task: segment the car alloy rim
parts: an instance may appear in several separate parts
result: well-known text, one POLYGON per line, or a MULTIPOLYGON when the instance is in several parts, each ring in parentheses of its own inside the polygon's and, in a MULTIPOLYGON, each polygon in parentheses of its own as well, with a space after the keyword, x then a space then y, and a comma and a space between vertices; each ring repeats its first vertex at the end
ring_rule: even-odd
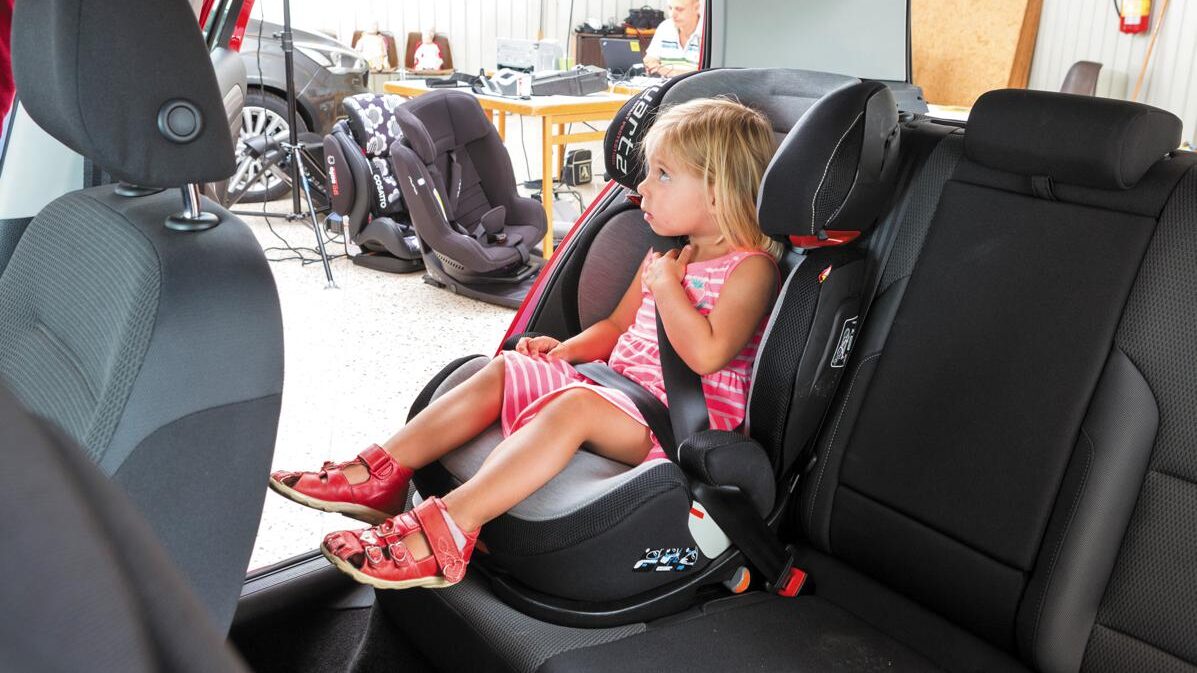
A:
POLYGON ((283 117, 268 109, 257 106, 247 106, 243 109, 241 117, 242 121, 236 145, 237 170, 229 182, 229 192, 237 191, 249 184, 246 195, 260 194, 287 180, 286 172, 277 165, 271 167, 263 180, 257 180, 262 171, 262 160, 249 156, 246 147, 246 139, 268 134, 277 140, 286 140, 289 135, 289 125, 283 117))

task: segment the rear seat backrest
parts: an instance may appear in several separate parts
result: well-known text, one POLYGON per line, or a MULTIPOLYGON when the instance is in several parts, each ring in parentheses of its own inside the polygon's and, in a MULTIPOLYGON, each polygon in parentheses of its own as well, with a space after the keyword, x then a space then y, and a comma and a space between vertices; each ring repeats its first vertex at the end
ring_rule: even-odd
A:
POLYGON ((889 271, 841 392, 842 400, 826 426, 819 462, 807 477, 803 523, 818 546, 1005 650, 1017 652, 1043 670, 1075 670, 1131 503, 1123 494, 1136 488, 1151 444, 1125 427, 1129 422, 1145 432, 1153 422, 1147 389, 1132 365, 1110 347, 1163 204, 1192 160, 1156 161, 1179 141, 1179 119, 1145 106, 1033 92, 1003 91, 984 95, 973 111, 962 160, 945 186, 924 244, 911 235, 895 262, 923 248, 909 280, 889 271), (1140 400, 1119 433, 1108 432, 1108 399, 1140 400))
POLYGON ((1197 175, 1190 170, 1181 181, 1162 216, 1125 309, 1114 342, 1148 390, 1143 404, 1154 401, 1155 409, 1136 407, 1123 399, 1114 400, 1110 415, 1118 428, 1139 426, 1147 441, 1155 440, 1142 488, 1127 495, 1138 500, 1100 606, 1082 669, 1097 672, 1164 670, 1193 671, 1197 665, 1197 581, 1192 573, 1197 566, 1197 385, 1197 303, 1193 300, 1197 281, 1197 175), (1158 425, 1150 435, 1142 419, 1158 412, 1158 425))

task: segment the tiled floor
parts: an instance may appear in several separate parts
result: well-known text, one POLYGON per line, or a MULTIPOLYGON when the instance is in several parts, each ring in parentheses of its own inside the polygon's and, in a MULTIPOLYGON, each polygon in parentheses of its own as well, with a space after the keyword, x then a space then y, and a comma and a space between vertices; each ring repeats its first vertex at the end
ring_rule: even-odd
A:
MULTIPOLYGON (((301 265, 297 260, 271 263, 281 299, 284 323, 286 371, 283 402, 273 469, 316 469, 325 460, 347 460, 371 443, 383 441, 403 424, 410 404, 425 384, 446 363, 468 353, 494 353, 515 312, 466 298, 422 283, 422 273, 399 275, 369 271, 340 258, 332 264, 338 289, 326 289, 321 264, 301 265)), ((326 532, 362 525, 338 515, 309 510, 268 492, 262 522, 249 568, 261 567, 315 548, 326 532)), ((294 246, 312 246, 315 241, 309 225, 272 219, 273 229, 294 246)), ((509 123, 508 145, 518 180, 526 179, 518 124, 509 123)), ((245 217, 265 249, 280 244, 263 218, 245 217)), ((539 138, 528 123, 527 140, 529 153, 538 152, 539 138)), ((271 211, 288 211, 290 200, 266 204, 271 211)), ((584 190, 586 202, 597 192, 598 183, 584 190)), ((269 250, 269 257, 283 257, 290 253, 269 250)), ((589 145, 595 157, 601 156, 597 143, 589 145)))

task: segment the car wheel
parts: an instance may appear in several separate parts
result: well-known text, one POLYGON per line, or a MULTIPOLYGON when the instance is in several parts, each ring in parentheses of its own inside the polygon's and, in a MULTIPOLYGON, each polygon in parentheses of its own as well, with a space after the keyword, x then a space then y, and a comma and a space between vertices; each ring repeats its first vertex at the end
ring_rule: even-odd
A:
MULTIPOLYGON (((245 194, 240 198, 244 202, 257 202, 275 200, 287 194, 290 190, 285 164, 272 166, 262 177, 262 162, 247 154, 245 141, 250 138, 263 135, 269 135, 277 139, 284 140, 288 138, 290 129, 287 120, 287 103, 285 99, 272 93, 251 89, 247 94, 241 117, 242 121, 236 144, 237 169, 228 184, 228 192, 233 193, 245 188, 245 194)), ((303 118, 297 115, 297 132, 301 134, 309 131, 303 118)))

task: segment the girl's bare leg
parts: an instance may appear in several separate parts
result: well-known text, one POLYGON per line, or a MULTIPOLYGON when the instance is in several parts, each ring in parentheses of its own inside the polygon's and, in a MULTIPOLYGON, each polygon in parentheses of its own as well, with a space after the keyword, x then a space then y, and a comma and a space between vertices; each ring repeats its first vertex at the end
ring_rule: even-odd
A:
MULTIPOLYGON (((381 446, 406 468, 418 469, 458 447, 479 434, 497 420, 501 411, 504 386, 504 371, 503 356, 498 356, 468 379, 428 405, 381 446)), ((346 468, 345 475, 350 483, 363 483, 369 477, 365 467, 359 464, 352 464, 346 468)))
MULTIPOLYGON (((632 465, 640 464, 652 446, 648 429, 594 392, 583 389, 572 389, 563 392, 546 404, 533 420, 505 439, 495 450, 474 476, 442 499, 457 525, 464 531, 474 530, 515 506, 561 472, 583 443, 602 456, 632 465)), ((430 553, 422 535, 416 534, 404 539, 414 557, 420 558, 430 553)))

